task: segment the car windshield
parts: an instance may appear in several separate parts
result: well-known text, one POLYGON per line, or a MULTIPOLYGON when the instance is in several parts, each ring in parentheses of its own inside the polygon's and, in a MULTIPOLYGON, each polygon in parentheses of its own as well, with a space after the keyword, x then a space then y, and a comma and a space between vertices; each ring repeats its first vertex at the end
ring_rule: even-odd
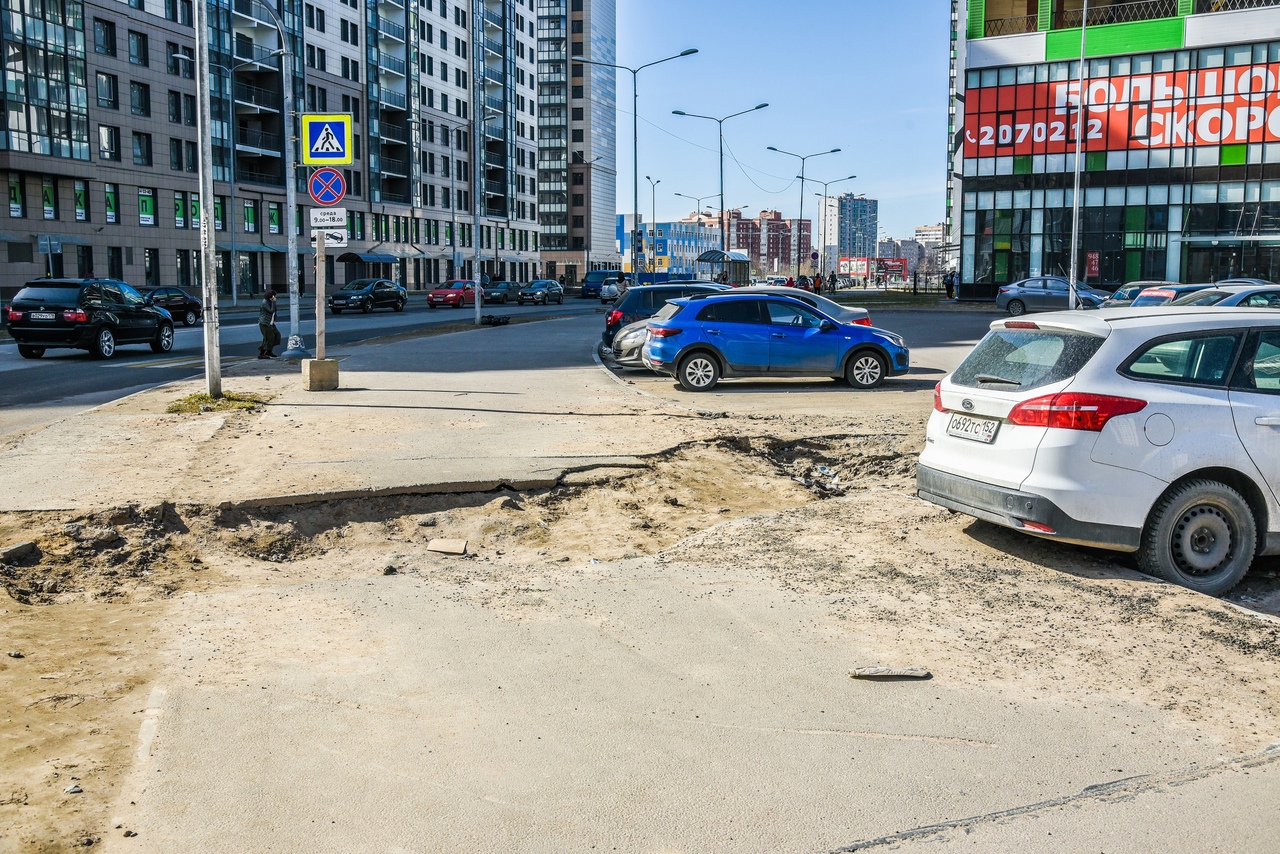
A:
POLYGON ((1198 306, 1213 305, 1231 296, 1231 292, 1211 289, 1194 292, 1173 300, 1169 305, 1181 306, 1185 305, 1198 306))
POLYGON ((341 290, 344 291, 358 291, 363 290, 369 286, 370 282, 367 280, 356 280, 345 285, 341 290))
POLYGON ((583 284, 600 284, 609 280, 616 280, 618 273, 617 271, 605 271, 597 270, 588 272, 583 279, 583 284))
POLYGON ((25 287, 15 297, 15 301, 57 302, 75 299, 79 290, 79 284, 68 284, 64 285, 44 285, 36 287, 25 287))
POLYGON ((1132 302, 1132 307, 1156 306, 1168 304, 1175 293, 1164 289, 1150 293, 1141 294, 1132 302))
POLYGON ((1104 339, 1092 335, 1050 330, 1004 329, 991 330, 957 368, 950 379, 960 386, 1024 391, 1073 377, 1098 350, 1104 339))

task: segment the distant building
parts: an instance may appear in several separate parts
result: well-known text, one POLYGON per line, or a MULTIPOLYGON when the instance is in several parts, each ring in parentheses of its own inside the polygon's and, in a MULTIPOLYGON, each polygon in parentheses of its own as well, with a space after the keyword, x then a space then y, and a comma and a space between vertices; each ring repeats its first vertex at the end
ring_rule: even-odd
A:
MULTIPOLYGON (((718 226, 692 219, 676 222, 645 223, 642 216, 639 226, 641 240, 638 255, 642 273, 664 274, 674 277, 691 277, 707 270, 698 270, 696 259, 707 250, 720 248, 720 230, 718 226)), ((616 235, 623 261, 629 268, 631 223, 631 215, 616 215, 616 235)))
POLYGON ((835 269, 839 255, 839 247, 840 199, 835 196, 827 196, 820 201, 821 208, 817 221, 818 232, 816 236, 817 250, 820 254, 818 265, 821 272, 825 273, 835 269))
POLYGON ((915 230, 915 240, 923 246, 924 254, 920 268, 923 275, 941 275, 943 271, 943 248, 945 241, 946 227, 945 222, 933 225, 917 226, 915 230))
POLYGON ((867 257, 876 255, 876 240, 879 228, 878 219, 878 201, 851 194, 845 194, 838 197, 839 209, 839 229, 838 249, 841 256, 867 257))

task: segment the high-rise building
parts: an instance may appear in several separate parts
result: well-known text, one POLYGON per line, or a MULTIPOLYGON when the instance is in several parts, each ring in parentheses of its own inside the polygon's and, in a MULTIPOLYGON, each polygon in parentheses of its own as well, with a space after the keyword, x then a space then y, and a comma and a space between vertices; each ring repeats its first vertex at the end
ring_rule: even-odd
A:
POLYGON ((1280 5, 1273 0, 1180 0, 1176 2, 1089 1, 1086 21, 1082 0, 1045 0, 1036 5, 1006 0, 969 0, 967 17, 959 28, 954 88, 962 94, 949 172, 962 174, 963 187, 953 197, 960 243, 959 297, 991 300, 1001 285, 1027 277, 1075 272, 1088 285, 1112 286, 1141 278, 1201 282, 1232 276, 1280 277, 1280 42, 1280 5), (1080 188, 1078 220, 1073 212, 1077 174, 1080 188), (1077 121, 1083 79, 1084 123, 1077 121), (1075 159, 1078 128, 1081 157, 1075 159))
POLYGON ((839 197, 839 254, 843 257, 874 257, 876 253, 876 244, 878 233, 878 201, 860 195, 844 194, 839 197))
POLYGON ((328 282, 335 284, 363 275, 388 276, 413 289, 474 272, 476 204, 482 269, 494 276, 521 278, 537 276, 535 17, 532 0, 355 1, 211 0, 209 6, 214 200, 199 199, 192 0, 53 0, 0 34, 6 57, 6 123, 0 135, 0 170, 6 173, 11 199, 0 285, 6 294, 41 273, 118 276, 140 287, 199 287, 199 207, 208 202, 214 215, 220 292, 287 288, 286 228, 299 230, 301 276, 315 282, 303 211, 292 225, 285 210, 284 145, 297 139, 298 121, 285 119, 279 28, 292 48, 295 112, 348 112, 354 120, 354 163, 346 168, 349 247, 329 255, 328 282), (57 237, 61 254, 39 255, 41 236, 57 237))
POLYGON ((539 140, 538 187, 544 258, 548 275, 565 275, 567 280, 578 280, 590 269, 621 269, 622 257, 616 248, 615 231, 617 165, 615 132, 616 72, 611 68, 574 60, 579 58, 607 63, 616 62, 615 0, 538 0, 538 58, 539 140))

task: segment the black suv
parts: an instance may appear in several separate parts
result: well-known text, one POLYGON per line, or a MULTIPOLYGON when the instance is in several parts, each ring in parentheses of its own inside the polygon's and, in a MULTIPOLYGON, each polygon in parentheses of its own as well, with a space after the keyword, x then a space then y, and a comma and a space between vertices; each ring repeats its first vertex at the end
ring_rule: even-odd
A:
POLYGON ((157 288, 142 292, 144 298, 150 299, 153 304, 167 310, 173 318, 180 320, 184 326, 192 326, 199 322, 203 313, 202 301, 177 288, 157 288))
POLYGON ((101 359, 113 357, 118 344, 148 343, 157 354, 171 352, 174 342, 174 326, 168 311, 155 305, 123 281, 102 278, 82 279, 45 279, 30 280, 15 296, 7 311, 7 325, 22 357, 32 359, 41 358, 48 348, 84 349, 101 359))
POLYGON ((357 279, 348 283, 328 298, 328 305, 333 314, 338 315, 344 310, 357 310, 368 313, 377 308, 390 308, 397 312, 403 311, 408 299, 407 290, 395 282, 385 279, 357 279))
POLYGON ((611 347, 615 335, 620 328, 634 322, 651 317, 670 300, 697 294, 727 290, 730 286, 708 282, 697 282, 692 281, 648 286, 633 287, 627 290, 625 294, 605 315, 606 324, 602 337, 604 347, 611 347))

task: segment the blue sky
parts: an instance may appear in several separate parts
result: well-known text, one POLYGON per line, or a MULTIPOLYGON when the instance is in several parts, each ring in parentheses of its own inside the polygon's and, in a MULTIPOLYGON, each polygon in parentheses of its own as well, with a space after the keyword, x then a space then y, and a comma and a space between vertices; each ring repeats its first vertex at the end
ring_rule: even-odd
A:
MULTIPOLYGON (((949 5, 945 0, 782 0, 617 0, 618 63, 635 66, 694 47, 699 53, 640 72, 639 140, 640 210, 649 219, 650 191, 645 174, 661 180, 656 196, 657 220, 678 219, 692 211, 696 203, 673 195, 707 196, 718 192, 718 145, 715 122, 673 116, 671 110, 722 116, 768 101, 769 108, 726 121, 725 206, 745 206, 749 217, 768 207, 794 217, 799 206, 799 160, 766 150, 767 145, 803 154, 839 147, 842 152, 808 160, 807 177, 828 180, 854 174, 859 178, 830 187, 880 199, 880 225, 890 237, 909 237, 916 225, 937 223, 944 217, 949 5)), ((618 81, 618 204, 621 211, 631 211, 631 74, 621 71, 618 81)), ((812 219, 822 186, 810 185, 805 192, 805 217, 812 219)), ((714 197, 703 205, 718 206, 714 197)))

